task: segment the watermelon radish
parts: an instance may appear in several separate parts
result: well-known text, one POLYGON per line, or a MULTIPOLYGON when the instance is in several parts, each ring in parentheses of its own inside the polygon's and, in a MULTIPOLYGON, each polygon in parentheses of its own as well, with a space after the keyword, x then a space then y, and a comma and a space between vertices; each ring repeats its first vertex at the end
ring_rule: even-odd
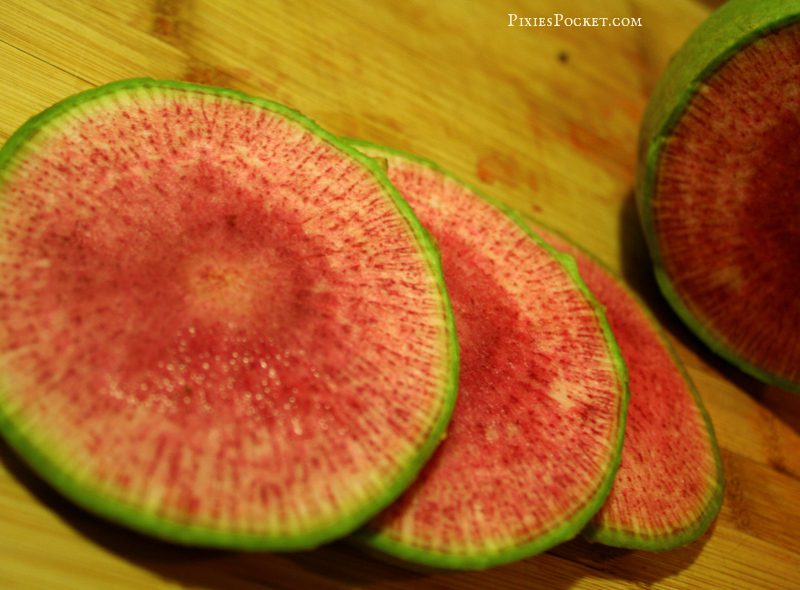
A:
POLYGON ((755 377, 790 390, 800 391, 800 297, 800 274, 800 123, 800 0, 730 0, 699 27, 673 59, 651 97, 641 128, 637 191, 640 213, 661 290, 683 320, 710 348, 755 377))
POLYGON ((290 109, 236 92, 175 82, 130 79, 79 94, 30 119, 0 151, 0 265, 0 427, 11 445, 51 484, 85 508, 147 533, 189 544, 252 549, 293 549, 310 547, 352 531, 402 493, 441 439, 453 405, 457 370, 457 347, 438 256, 419 223, 376 164, 290 109))
POLYGON ((605 500, 618 465, 627 399, 625 368, 601 309, 581 282, 572 258, 555 253, 528 230, 518 217, 494 205, 426 160, 363 143, 354 143, 367 154, 386 159, 390 179, 409 202, 440 247, 446 284, 452 299, 461 350, 459 396, 446 439, 416 481, 401 498, 357 534, 367 546, 423 565, 445 568, 483 568, 538 553, 577 534, 605 500))
POLYGON ((702 535, 718 513, 722 500, 723 485, 722 466, 711 423, 700 398, 674 350, 636 296, 618 279, 585 252, 551 230, 535 223, 534 230, 552 246, 575 257, 581 276, 603 306, 629 372, 630 397, 621 462, 609 498, 584 531, 584 535, 591 540, 614 546, 658 551, 671 549, 687 543, 702 535))

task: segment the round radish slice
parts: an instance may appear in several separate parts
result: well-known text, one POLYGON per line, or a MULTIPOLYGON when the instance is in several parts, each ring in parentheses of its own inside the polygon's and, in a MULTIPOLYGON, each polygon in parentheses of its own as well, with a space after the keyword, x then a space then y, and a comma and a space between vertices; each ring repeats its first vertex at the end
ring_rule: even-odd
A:
POLYGON ((9 442, 44 478, 83 507, 142 531, 184 543, 253 549, 308 548, 351 531, 398 496, 440 440, 453 405, 457 359, 454 330, 436 252, 411 212, 376 165, 289 108, 231 91, 172 82, 130 79, 69 98, 27 122, 0 151, 0 426, 9 442))
POLYGON ((723 486, 722 464, 710 419, 694 386, 685 372, 679 358, 643 306, 624 284, 586 253, 558 234, 534 224, 534 230, 552 246, 575 257, 581 276, 605 309, 609 322, 629 371, 630 395, 621 463, 608 499, 583 533, 590 540, 626 548, 662 551, 686 544, 704 533, 718 513, 722 502, 723 486))
POLYGON ((432 566, 450 568, 484 568, 538 553, 577 534, 605 500, 618 465, 627 403, 626 371, 601 309, 584 286, 570 257, 557 254, 527 230, 521 220, 495 206, 427 161, 367 144, 355 143, 364 153, 387 160, 389 178, 406 198, 440 247, 446 284, 451 295, 461 350, 459 395, 447 438, 407 493, 359 532, 360 539, 370 546, 405 559, 432 566))
POLYGON ((800 393, 800 298, 796 295, 800 289, 800 128, 800 0, 730 0, 695 31, 670 64, 650 99, 641 128, 637 194, 640 213, 661 290, 681 318, 713 351, 763 381, 800 393))

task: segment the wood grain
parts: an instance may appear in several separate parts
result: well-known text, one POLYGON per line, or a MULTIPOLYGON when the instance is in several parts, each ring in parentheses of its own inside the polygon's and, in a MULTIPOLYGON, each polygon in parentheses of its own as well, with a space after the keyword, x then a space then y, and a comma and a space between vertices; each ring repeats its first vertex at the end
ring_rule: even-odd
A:
POLYGON ((1 0, 0 5, 0 141, 32 115, 69 94, 119 78, 149 76, 224 85, 277 100, 298 108, 335 133, 358 136, 429 156, 524 213, 542 219, 584 245, 621 274, 646 299, 671 336, 707 404, 721 445, 728 484, 721 516, 706 537, 685 548, 662 554, 614 550, 576 540, 537 557, 482 573, 421 573, 366 557, 342 542, 301 554, 238 554, 176 547, 141 537, 79 511, 36 478, 5 446, 0 446, 0 587, 9 588, 363 588, 557 588, 800 588, 800 397, 755 382, 711 355, 677 320, 660 299, 652 280, 632 198, 637 129, 647 96, 668 58, 717 1, 605 0, 480 2, 476 0, 371 2, 355 0, 332 2, 244 2, 201 0, 26 0, 1 0), (574 16, 638 16, 645 26, 632 29, 507 28, 507 12, 536 17, 559 12, 574 16))

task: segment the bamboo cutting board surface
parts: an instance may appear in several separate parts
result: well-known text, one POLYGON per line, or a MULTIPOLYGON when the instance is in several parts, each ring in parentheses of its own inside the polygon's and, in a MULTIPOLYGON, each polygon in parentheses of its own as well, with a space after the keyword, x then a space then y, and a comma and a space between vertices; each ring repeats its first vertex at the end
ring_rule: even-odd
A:
POLYGON ((176 547, 141 537, 79 511, 36 478, 4 445, 0 451, 0 588, 146 588, 179 587, 233 589, 278 588, 488 589, 535 588, 800 588, 800 397, 756 382, 716 359, 675 319, 654 288, 632 198, 636 135, 646 98, 669 57, 716 2, 637 0, 448 1, 226 2, 207 0, 0 0, 0 142, 32 115, 69 94, 116 79, 143 76, 179 79, 231 87, 282 102, 301 110, 334 133, 361 137, 428 156, 527 215, 534 215, 573 238, 619 272, 649 302, 675 342, 711 414, 722 450, 727 484, 722 514, 710 532, 689 547, 661 554, 611 549, 575 540, 536 557, 486 572, 429 574, 383 564, 341 542, 300 554, 241 554, 176 547), (508 13, 546 17, 557 11, 570 16, 641 17, 642 28, 508 28, 508 13))

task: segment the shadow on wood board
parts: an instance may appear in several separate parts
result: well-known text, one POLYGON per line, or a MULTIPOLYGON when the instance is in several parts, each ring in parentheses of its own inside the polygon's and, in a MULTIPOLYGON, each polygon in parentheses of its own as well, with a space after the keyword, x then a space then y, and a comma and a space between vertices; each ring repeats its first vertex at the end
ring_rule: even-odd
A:
POLYGON ((555 590, 565 590, 584 577, 607 580, 620 579, 648 583, 676 573, 693 562, 702 547, 702 541, 670 553, 657 555, 592 545, 581 540, 574 540, 541 555, 486 571, 468 572, 415 571, 407 566, 392 564, 370 557, 344 542, 337 542, 312 551, 296 553, 241 553, 179 546, 153 539, 105 521, 74 505, 51 488, 17 457, 6 443, 0 441, 0 461, 14 478, 62 521, 91 543, 165 580, 192 587, 229 590, 263 588, 289 589, 300 588, 330 589, 347 588, 379 588, 392 589, 413 588, 418 584, 439 588, 494 588, 501 582, 506 587, 527 587, 532 583, 546 584, 555 590))

